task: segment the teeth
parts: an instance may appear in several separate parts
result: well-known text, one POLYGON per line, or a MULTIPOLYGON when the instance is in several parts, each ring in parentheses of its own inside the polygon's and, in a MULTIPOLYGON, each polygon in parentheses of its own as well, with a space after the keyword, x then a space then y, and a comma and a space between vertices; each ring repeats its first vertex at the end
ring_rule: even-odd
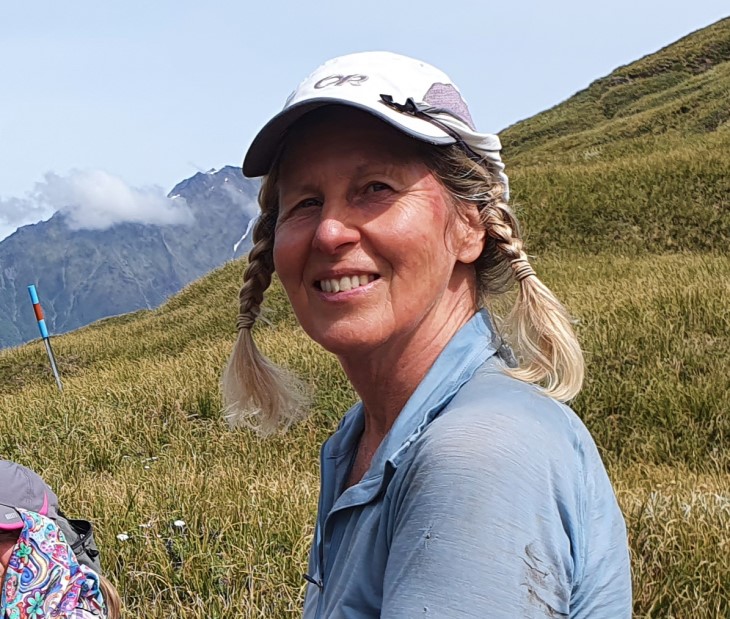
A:
POLYGON ((375 280, 375 275, 354 275, 352 276, 346 276, 339 279, 334 279, 322 280, 318 282, 321 290, 328 292, 336 293, 342 291, 347 291, 367 284, 375 280))

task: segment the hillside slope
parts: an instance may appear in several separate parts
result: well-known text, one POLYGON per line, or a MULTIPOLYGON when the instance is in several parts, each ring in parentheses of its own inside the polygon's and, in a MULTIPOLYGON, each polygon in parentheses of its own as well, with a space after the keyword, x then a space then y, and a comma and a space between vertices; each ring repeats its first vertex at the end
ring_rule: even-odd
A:
MULTIPOLYGON (((263 441, 248 431, 231 432, 220 417, 220 373, 233 344, 237 294, 244 263, 236 261, 191 285, 157 309, 104 320, 53 340, 65 388, 58 394, 40 342, 0 352, 0 453, 36 468, 57 488, 67 513, 87 515, 95 521, 105 566, 124 594, 130 617, 200 619, 211 617, 290 617, 301 607, 302 579, 316 506, 318 446, 355 398, 335 358, 321 350, 297 327, 279 286, 266 294, 268 324, 259 322, 255 335, 258 345, 272 358, 297 372, 311 387, 314 396, 309 418, 282 436, 263 441), (171 524, 180 518, 187 523, 183 531, 171 524), (117 541, 118 533, 128 533, 129 541, 117 541)), ((730 452, 720 447, 730 442, 730 420, 726 413, 730 381, 725 365, 730 351, 730 327, 727 312, 730 260, 723 256, 700 255, 625 257, 576 255, 540 260, 535 267, 576 316, 588 363, 587 387, 573 405, 590 429, 605 458, 629 526, 635 588, 635 617, 714 619, 730 612, 727 559, 730 452)))
POLYGON ((614 71, 561 104, 504 130, 500 135, 505 148, 504 154, 513 182, 515 202, 521 207, 533 251, 557 247, 628 253, 719 250, 725 248, 730 232, 730 17, 690 35, 656 53, 614 71))
POLYGON ((714 132, 728 130, 727 122, 730 118, 730 17, 687 36, 655 53, 617 69, 607 76, 599 79, 561 104, 505 129, 501 134, 505 144, 505 154, 512 161, 524 165, 552 162, 571 163, 599 158, 621 157, 631 153, 656 152, 662 136, 668 146, 681 146, 682 139, 697 143, 697 138, 705 140, 714 132))

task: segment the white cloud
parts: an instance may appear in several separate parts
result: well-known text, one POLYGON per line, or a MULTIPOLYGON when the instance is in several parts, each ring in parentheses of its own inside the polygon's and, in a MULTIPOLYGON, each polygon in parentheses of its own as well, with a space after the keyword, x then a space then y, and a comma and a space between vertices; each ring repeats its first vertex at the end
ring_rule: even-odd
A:
POLYGON ((119 178, 101 170, 74 170, 64 177, 51 172, 46 173, 43 181, 36 184, 34 189, 23 198, 12 197, 7 199, 0 198, 0 241, 11 234, 19 227, 48 218, 54 213, 59 211, 65 214, 68 225, 73 229, 105 229, 119 223, 166 224, 191 224, 195 218, 183 198, 168 199, 160 186, 133 188, 119 178))
POLYGON ((7 199, 0 198, 0 240, 1 240, 13 233, 17 228, 23 225, 36 222, 49 217, 53 212, 47 207, 35 204, 32 200, 25 198, 16 198, 12 197, 7 199))
POLYGON ((105 229, 119 223, 166 224, 191 224, 194 217, 183 198, 168 199, 160 186, 137 188, 127 185, 122 179, 100 170, 76 170, 63 177, 51 172, 46 174, 44 181, 37 183, 31 196, 35 203, 65 214, 69 226, 73 229, 105 229))

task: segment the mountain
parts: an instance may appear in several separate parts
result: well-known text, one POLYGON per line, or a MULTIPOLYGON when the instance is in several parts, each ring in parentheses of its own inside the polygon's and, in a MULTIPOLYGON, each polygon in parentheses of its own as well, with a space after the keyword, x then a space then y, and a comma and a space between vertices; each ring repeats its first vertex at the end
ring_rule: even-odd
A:
POLYGON ((635 62, 615 70, 557 106, 510 127, 500 133, 513 190, 514 201, 526 221, 529 244, 533 250, 572 248, 593 252, 608 251, 635 255, 648 252, 725 251, 730 232, 730 18, 726 18, 635 62))
MULTIPOLYGON (((228 166, 216 172, 199 173, 175 186, 168 196, 184 198, 194 217, 192 225, 149 225, 128 223, 118 224, 104 230, 71 230, 62 213, 57 213, 47 221, 23 227, 0 243, 0 347, 12 346, 39 337, 27 291, 27 284, 37 284, 49 330, 57 334, 71 330, 101 318, 144 308, 154 308, 187 284, 234 257, 234 245, 242 236, 255 209, 258 182, 243 178, 239 168, 228 166)), ((243 243, 235 254, 239 256, 251 246, 243 243)))

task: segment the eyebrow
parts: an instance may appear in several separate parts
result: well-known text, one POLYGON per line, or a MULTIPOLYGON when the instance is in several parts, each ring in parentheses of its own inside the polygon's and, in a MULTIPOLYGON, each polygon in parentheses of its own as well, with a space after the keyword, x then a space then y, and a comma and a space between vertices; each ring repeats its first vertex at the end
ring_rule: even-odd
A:
MULTIPOLYGON (((398 163, 391 161, 381 161, 374 162, 364 162, 356 165, 347 176, 348 180, 360 176, 370 173, 381 174, 397 177, 401 176, 398 172, 398 163)), ((281 180, 279 184, 280 190, 280 198, 287 193, 300 193, 304 194, 315 193, 319 191, 317 183, 304 179, 300 185, 297 181, 291 182, 292 188, 287 191, 282 190, 284 184, 281 180)))
POLYGON ((316 185, 306 182, 301 185, 295 185, 289 189, 285 189, 283 183, 280 182, 278 190, 279 196, 279 206, 282 206, 288 196, 293 194, 297 198, 306 195, 317 194, 318 192, 316 185))

